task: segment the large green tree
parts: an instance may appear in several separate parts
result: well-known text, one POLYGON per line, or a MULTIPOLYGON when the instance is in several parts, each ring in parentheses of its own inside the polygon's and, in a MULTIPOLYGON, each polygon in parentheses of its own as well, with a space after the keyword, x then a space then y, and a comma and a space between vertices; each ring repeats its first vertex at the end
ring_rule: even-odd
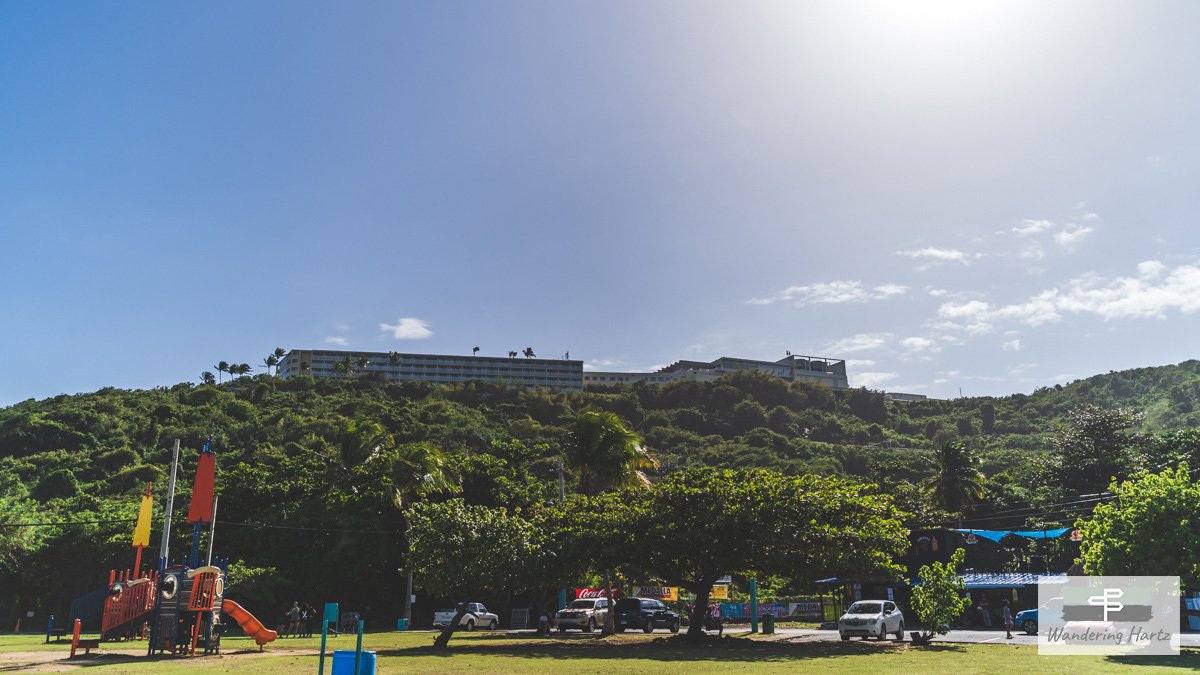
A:
POLYGON ((1178 468, 1147 474, 1113 485, 1110 489, 1117 496, 1114 500, 1098 504, 1090 518, 1081 519, 1077 525, 1082 536, 1081 554, 1084 571, 1090 575, 1150 575, 1179 576, 1183 585, 1194 588, 1200 583, 1200 513, 1200 483, 1193 480, 1186 462, 1178 468))
POLYGON ((959 548, 952 555, 950 560, 944 563, 938 562, 922 566, 918 573, 920 583, 913 589, 911 603, 917 618, 927 627, 919 642, 927 643, 936 635, 944 635, 949 633, 951 623, 961 615, 970 605, 970 601, 966 596, 965 582, 958 573, 965 560, 965 549, 959 548))
POLYGON ((1130 432, 1143 421, 1143 415, 1128 409, 1107 409, 1094 405, 1084 405, 1070 411, 1067 424, 1057 428, 1050 441, 1055 452, 1053 472, 1057 485, 1069 496, 1097 493, 1106 489, 1111 481, 1129 476, 1135 467, 1136 449, 1144 439, 1130 432))
POLYGON ((726 573, 781 575, 803 582, 824 576, 850 575, 870 579, 894 579, 901 571, 891 560, 908 544, 901 513, 873 486, 831 477, 789 476, 763 470, 721 470, 705 468, 677 472, 644 490, 628 490, 615 503, 625 505, 607 525, 612 529, 613 547, 671 585, 682 586, 697 597, 688 633, 693 638, 703 635, 704 617, 713 584, 726 573))
POLYGON ((468 505, 460 498, 439 503, 418 502, 408 511, 409 531, 417 574, 424 588, 435 595, 460 599, 455 616, 435 640, 435 648, 445 648, 465 613, 465 603, 473 600, 473 595, 506 591, 518 592, 564 580, 564 566, 570 563, 554 553, 558 550, 551 531, 504 509, 468 505))

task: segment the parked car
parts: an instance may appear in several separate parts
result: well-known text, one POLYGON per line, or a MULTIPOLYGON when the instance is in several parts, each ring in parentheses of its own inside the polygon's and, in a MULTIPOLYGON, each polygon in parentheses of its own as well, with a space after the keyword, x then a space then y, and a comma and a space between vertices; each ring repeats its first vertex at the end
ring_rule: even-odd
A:
MULTIPOLYGON (((493 630, 498 628, 498 616, 489 612, 482 603, 466 603, 467 613, 459 620, 459 626, 473 632, 477 626, 493 630)), ((456 610, 452 609, 447 609, 435 612, 433 624, 434 627, 443 628, 453 620, 456 610)))
POLYGON ((591 632, 598 627, 602 627, 607 619, 608 609, 608 598, 601 598, 595 599, 583 598, 574 600, 566 607, 557 612, 555 618, 559 631, 563 632, 569 628, 577 628, 585 632, 591 632))
POLYGON ((1061 618, 1062 606, 1063 601, 1061 597, 1050 598, 1042 607, 1019 611, 1014 617, 1014 626, 1028 635, 1036 635, 1038 631, 1039 619, 1039 609, 1045 609, 1052 620, 1057 618, 1061 618))
POLYGON ((904 617, 894 602, 883 600, 862 600, 854 603, 839 619, 838 628, 841 639, 848 640, 853 636, 860 636, 864 639, 872 637, 882 640, 889 634, 894 633, 899 641, 904 639, 904 617))
POLYGON ((646 633, 651 633, 657 627, 667 627, 673 634, 678 632, 681 624, 679 615, 667 608, 665 604, 659 600, 646 598, 622 598, 615 603, 615 614, 614 623, 616 632, 622 632, 626 629, 641 629, 646 633))

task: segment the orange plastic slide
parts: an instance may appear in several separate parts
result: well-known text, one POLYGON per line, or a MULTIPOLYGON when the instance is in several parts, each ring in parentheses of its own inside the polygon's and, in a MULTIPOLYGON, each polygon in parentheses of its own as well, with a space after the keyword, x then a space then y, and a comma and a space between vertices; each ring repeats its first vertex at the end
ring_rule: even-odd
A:
POLYGON ((262 646, 277 639, 277 632, 266 628, 258 619, 237 603, 229 599, 224 599, 222 607, 224 612, 236 620, 246 634, 254 639, 257 645, 262 646))

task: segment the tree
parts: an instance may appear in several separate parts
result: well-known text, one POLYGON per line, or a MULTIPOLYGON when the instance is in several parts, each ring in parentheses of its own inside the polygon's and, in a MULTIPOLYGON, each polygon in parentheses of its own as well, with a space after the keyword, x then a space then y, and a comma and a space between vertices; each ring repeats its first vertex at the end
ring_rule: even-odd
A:
POLYGON ((988 434, 994 433, 996 413, 995 404, 988 402, 982 405, 980 409, 981 425, 981 433, 988 434))
MULTIPOLYGON (((423 442, 400 445, 388 451, 384 460, 389 466, 389 476, 393 485, 395 505, 403 512, 415 498, 427 496, 436 492, 457 490, 458 485, 447 470, 447 457, 435 446, 423 442)), ((413 587, 413 568, 411 542, 409 537, 409 553, 407 562, 407 586, 404 605, 404 618, 411 621, 411 599, 413 587)), ((405 527, 406 532, 409 524, 406 518, 405 527)))
POLYGON ((508 354, 509 358, 515 358, 518 354, 518 352, 514 351, 509 351, 508 354))
POLYGON ((480 347, 476 346, 472 348, 472 352, 473 356, 478 355, 476 354, 480 351, 480 347))
POLYGON ((851 575, 866 579, 896 579, 901 569, 891 560, 907 546, 907 531, 889 496, 879 494, 874 486, 836 478, 809 476, 794 477, 764 470, 721 470, 705 468, 678 472, 644 490, 628 490, 614 501, 627 506, 616 512, 620 522, 608 524, 620 552, 672 586, 682 586, 697 597, 687 636, 694 639, 704 636, 704 618, 713 584, 726 573, 781 575, 807 582, 823 576, 851 575))
POLYGON ((1102 492, 1113 480, 1128 477, 1134 464, 1134 450, 1143 440, 1140 436, 1130 435, 1128 431, 1142 422, 1143 417, 1140 413, 1121 408, 1109 410, 1093 405, 1085 405, 1074 409, 1068 414, 1069 423, 1057 429, 1051 439, 1051 444, 1055 451, 1054 473, 1066 496, 1102 492))
POLYGON ((264 358, 263 363, 267 373, 269 376, 271 373, 271 368, 278 366, 278 359, 273 353, 264 358))
POLYGON ((217 378, 209 371, 205 371, 201 373, 200 379, 202 384, 207 385, 212 385, 217 383, 217 378))
POLYGON ((947 635, 950 630, 950 623, 962 614, 970 605, 970 600, 965 597, 966 589, 965 583, 958 571, 965 559, 965 549, 959 548, 954 551, 950 560, 945 563, 937 562, 922 566, 918 573, 920 584, 912 589, 911 605, 917 617, 926 627, 919 642, 926 645, 935 635, 947 635))
POLYGON ((958 440, 943 443, 935 453, 936 472, 925 484, 926 494, 934 498, 941 507, 948 512, 961 513, 983 497, 984 476, 977 468, 978 460, 973 451, 958 440))
POLYGON ((408 510, 409 530, 417 573, 425 590, 439 596, 464 598, 457 606, 454 617, 435 640, 435 648, 444 649, 466 613, 465 606, 473 594, 504 591, 517 592, 559 580, 563 575, 558 566, 562 563, 553 553, 552 533, 528 520, 502 509, 471 506, 457 498, 442 503, 418 502, 408 510))
POLYGON ((536 356, 532 347, 527 347, 522 351, 523 355, 527 358, 533 358, 536 356))
MULTIPOLYGON (((213 367, 218 371, 218 374, 229 372, 230 365, 227 361, 221 361, 213 367)), ((220 381, 220 375, 218 375, 218 384, 220 381)))
POLYGON ((275 357, 277 361, 281 361, 285 357, 286 353, 285 349, 281 347, 278 347, 273 350, 272 355, 275 357))
MULTIPOLYGON (((583 495, 591 497, 609 489, 649 484, 644 470, 657 468, 657 460, 642 446, 640 437, 626 426, 623 420, 615 413, 588 408, 578 413, 575 418, 572 432, 566 450, 566 460, 578 477, 579 490, 583 495)), ((605 591, 609 606, 613 607, 611 572, 609 568, 603 568, 605 576, 605 591)), ((607 615, 604 633, 611 633, 616 614, 610 611, 607 615)))
POLYGON ((1083 538, 1080 551, 1085 573, 1091 575, 1126 575, 1179 576, 1184 586, 1194 588, 1200 583, 1200 532, 1196 525, 1200 520, 1200 484, 1192 480, 1188 466, 1185 462, 1177 468, 1154 474, 1143 474, 1132 480, 1113 484, 1110 489, 1116 496, 1115 500, 1096 505, 1091 518, 1082 518, 1077 525, 1083 538))
POLYGON ((335 372, 343 374, 345 377, 349 377, 354 373, 355 365, 355 361, 351 356, 347 355, 334 363, 332 368, 335 372))
POLYGON ((360 372, 364 372, 371 363, 368 357, 364 356, 359 356, 355 361, 355 366, 360 372))

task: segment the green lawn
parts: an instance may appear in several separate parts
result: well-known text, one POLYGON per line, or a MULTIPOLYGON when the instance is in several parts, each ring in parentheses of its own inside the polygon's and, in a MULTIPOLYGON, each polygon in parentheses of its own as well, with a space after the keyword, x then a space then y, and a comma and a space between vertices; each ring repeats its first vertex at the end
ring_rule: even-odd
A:
MULTIPOLYGON (((404 673, 469 673, 476 675, 531 673, 594 673, 608 675, 652 673, 781 673, 785 672, 888 673, 1055 673, 1071 674, 1083 672, 1174 673, 1200 669, 1200 652, 1190 651, 1181 656, 1152 659, 1129 659, 1094 657, 1038 657, 1035 646, 949 644, 920 649, 906 643, 830 642, 798 642, 785 638, 728 638, 706 646, 695 647, 683 644, 681 637, 625 635, 605 639, 576 633, 544 639, 477 633, 456 635, 448 652, 433 652, 431 633, 379 633, 365 635, 364 646, 378 653, 380 675, 404 673)), ((67 662, 68 644, 44 645, 41 637, 0 637, 0 674, 35 668, 40 672, 71 672, 86 664, 81 673, 101 675, 124 673, 245 673, 275 675, 316 672, 318 639, 284 639, 268 645, 263 655, 246 638, 225 638, 221 657, 159 658, 119 654, 123 645, 108 645, 100 655, 67 662)), ((354 637, 332 638, 332 649, 354 648, 354 637)), ((145 643, 132 643, 129 648, 144 655, 145 643)))

